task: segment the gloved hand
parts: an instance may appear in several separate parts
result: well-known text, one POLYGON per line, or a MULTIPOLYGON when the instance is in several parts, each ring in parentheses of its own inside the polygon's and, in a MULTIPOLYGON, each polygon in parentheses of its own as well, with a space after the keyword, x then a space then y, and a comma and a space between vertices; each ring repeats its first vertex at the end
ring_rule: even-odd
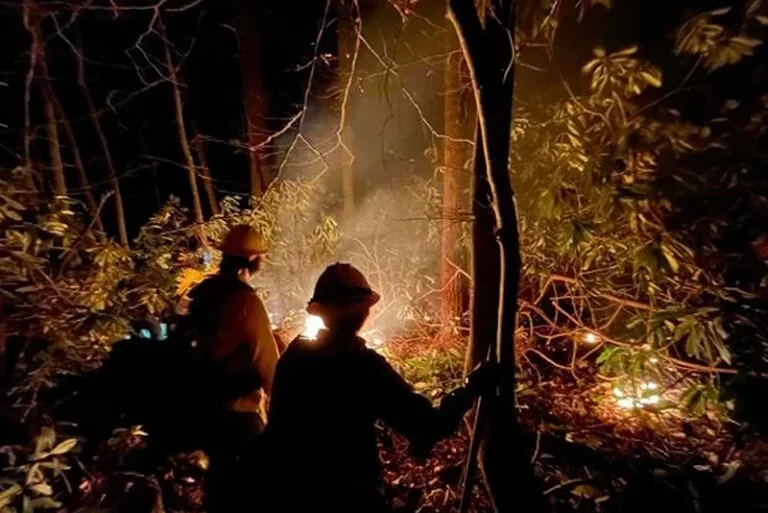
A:
POLYGON ((465 387, 472 396, 476 396, 485 395, 494 392, 499 382, 500 367, 498 363, 494 361, 484 361, 476 366, 468 376, 465 383, 465 387))

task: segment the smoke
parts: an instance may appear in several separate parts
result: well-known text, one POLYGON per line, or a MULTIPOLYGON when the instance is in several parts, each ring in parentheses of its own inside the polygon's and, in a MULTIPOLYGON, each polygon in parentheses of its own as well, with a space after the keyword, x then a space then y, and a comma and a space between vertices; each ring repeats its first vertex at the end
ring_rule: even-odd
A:
POLYGON ((337 261, 350 263, 361 269, 383 298, 373 313, 370 326, 390 335, 402 331, 411 320, 434 310, 440 258, 438 172, 439 141, 433 132, 442 130, 443 97, 440 92, 443 84, 440 68, 441 30, 433 21, 416 19, 405 28, 395 12, 387 8, 366 15, 363 33, 368 45, 362 43, 355 77, 346 110, 351 136, 356 209, 353 218, 343 218, 342 206, 341 165, 349 156, 339 142, 339 112, 338 95, 348 84, 338 81, 326 91, 313 91, 305 112, 301 132, 288 132, 278 139, 275 146, 280 179, 300 183, 306 188, 307 201, 301 205, 282 205, 276 219, 277 232, 292 249, 273 254, 273 258, 292 259, 294 263, 272 262, 284 271, 266 270, 261 284, 271 296, 281 296, 280 316, 301 310, 311 295, 314 282, 325 267, 337 261))

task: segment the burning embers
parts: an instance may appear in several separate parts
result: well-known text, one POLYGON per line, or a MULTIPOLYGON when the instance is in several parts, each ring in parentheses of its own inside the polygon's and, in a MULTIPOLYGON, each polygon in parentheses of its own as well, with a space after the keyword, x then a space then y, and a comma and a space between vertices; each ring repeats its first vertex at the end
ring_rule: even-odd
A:
POLYGON ((661 399, 658 384, 651 381, 644 381, 633 387, 626 387, 622 388, 617 386, 613 390, 614 399, 617 406, 622 409, 633 409, 653 407, 659 403, 661 399))

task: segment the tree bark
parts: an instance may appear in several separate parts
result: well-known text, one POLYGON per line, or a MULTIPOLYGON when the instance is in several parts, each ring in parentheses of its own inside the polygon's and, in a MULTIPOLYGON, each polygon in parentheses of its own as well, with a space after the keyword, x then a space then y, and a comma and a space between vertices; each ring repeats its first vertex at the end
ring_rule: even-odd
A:
POLYGON ((215 191, 205 153, 204 140, 199 134, 194 134, 193 141, 198 158, 200 174, 206 194, 210 210, 212 215, 217 215, 219 212, 218 203, 216 197, 215 191))
POLYGON ((480 457, 490 494, 497 512, 507 512, 516 507, 523 511, 543 511, 545 504, 525 448, 521 447, 515 404, 515 338, 517 314, 517 300, 521 263, 517 210, 511 185, 508 163, 511 136, 514 83, 514 48, 509 36, 515 32, 515 2, 511 0, 490 0, 491 17, 483 24, 484 12, 478 13, 474 0, 449 0, 449 17, 458 34, 464 56, 471 74, 481 138, 475 143, 481 145, 492 196, 500 258, 500 279, 495 357, 501 367, 502 375, 496 395, 484 398, 478 416, 488 415, 487 429, 482 434, 480 457))
POLYGON ((27 73, 25 77, 24 110, 24 133, 23 137, 24 155, 25 180, 31 192, 36 192, 37 189, 31 155, 31 148, 33 137, 31 123, 31 116, 32 84, 36 74, 40 42, 38 37, 39 33, 35 28, 38 22, 34 4, 31 0, 24 0, 22 13, 24 27, 30 33, 31 39, 29 54, 29 64, 27 73))
POLYGON ((86 101, 89 111, 89 115, 98 138, 103 157, 109 174, 109 179, 115 198, 115 211, 118 228, 118 232, 120 244, 127 248, 129 244, 126 225, 123 201, 118 176, 112 157, 108 142, 105 134, 97 111, 85 79, 85 65, 82 51, 75 52, 78 63, 77 83, 86 101))
POLYGON ((239 0, 239 12, 235 20, 239 49, 239 58, 242 76, 247 138, 249 147, 251 196, 260 197, 268 186, 268 171, 263 161, 267 148, 264 147, 268 136, 267 118, 268 114, 268 100, 263 79, 262 41, 261 37, 263 32, 262 21, 263 14, 260 10, 260 2, 252 0, 239 0))
POLYGON ((88 211, 94 220, 94 226, 101 235, 102 241, 105 236, 104 227, 101 220, 99 208, 95 201, 89 182, 80 151, 79 146, 66 113, 57 96, 54 91, 52 98, 55 111, 67 140, 71 150, 75 168, 77 172, 79 188, 82 189, 88 211))
POLYGON ((43 86, 43 92, 44 108, 49 146, 49 157, 52 176, 53 188, 54 193, 58 196, 67 196, 67 190, 58 132, 55 112, 53 104, 51 100, 49 87, 43 86))
MULTIPOLYGON (((490 184, 489 185, 482 144, 476 144, 474 150, 471 194, 472 222, 472 243, 471 266, 473 283, 470 300, 471 321, 470 332, 470 345, 465 364, 465 375, 488 357, 489 349, 494 346, 497 336, 500 272, 500 257, 495 235, 495 222, 490 184)), ((480 141, 482 136, 477 124, 474 140, 480 141)))
POLYGON ((188 174, 188 178, 192 196, 195 219, 200 231, 201 240, 205 240, 203 226, 204 220, 197 182, 195 164, 187 137, 184 118, 182 101, 177 79, 177 72, 172 61, 170 47, 166 38, 165 43, 165 58, 173 93, 176 121, 179 139, 186 163, 188 174))
MULTIPOLYGON (((462 105, 460 76, 462 59, 460 54, 449 54, 445 66, 444 129, 447 139, 443 140, 442 192, 441 269, 441 322, 449 330, 461 313, 461 289, 455 266, 459 231, 459 206, 460 178, 465 159, 464 148, 462 144, 456 141, 462 137, 462 105)), ((449 37, 447 47, 448 53, 456 49, 456 41, 454 37, 449 37)))
POLYGON ((352 4, 352 0, 341 0, 339 4, 339 15, 337 23, 338 63, 338 72, 340 88, 339 98, 340 136, 340 142, 342 146, 340 153, 340 162, 342 182, 343 214, 345 220, 353 219, 356 210, 355 197, 353 130, 347 115, 349 104, 349 92, 351 88, 356 58, 358 49, 357 38, 358 23, 357 14, 352 4))
MULTIPOLYGON (((48 137, 49 161, 52 174, 53 190, 57 196, 67 196, 67 191, 65 173, 61 153, 61 147, 59 139, 55 104, 58 103, 49 75, 44 45, 37 44, 37 50, 38 54, 35 60, 39 71, 38 80, 42 94, 44 112, 46 120, 46 128, 48 137)), ((36 19, 30 23, 36 41, 43 41, 44 39, 40 26, 39 20, 36 19)))

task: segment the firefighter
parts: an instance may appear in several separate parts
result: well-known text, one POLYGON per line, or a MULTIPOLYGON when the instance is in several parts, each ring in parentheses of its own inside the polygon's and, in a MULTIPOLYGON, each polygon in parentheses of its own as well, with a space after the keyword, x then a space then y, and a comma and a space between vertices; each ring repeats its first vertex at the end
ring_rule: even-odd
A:
POLYGON ((237 490, 246 478, 244 472, 246 456, 265 426, 265 395, 270 394, 278 356, 278 351, 266 309, 250 283, 260 266, 261 260, 266 251, 263 239, 255 229, 245 224, 234 227, 228 232, 219 248, 223 255, 218 273, 206 279, 190 293, 190 316, 198 349, 210 380, 205 380, 210 392, 201 402, 203 411, 200 418, 204 425, 204 447, 210 458, 209 486, 207 495, 209 511, 237 511, 237 490))
POLYGON ((323 319, 326 329, 320 331, 315 341, 300 337, 290 344, 278 363, 269 413, 270 420, 266 434, 278 480, 271 488, 275 492, 270 505, 274 512, 295 513, 313 511, 332 511, 338 513, 377 513, 389 510, 383 493, 375 424, 379 419, 410 440, 412 450, 422 456, 440 439, 454 432, 476 396, 488 390, 496 382, 490 366, 482 366, 471 374, 465 385, 445 397, 437 409, 426 397, 415 392, 381 355, 368 348, 358 333, 379 297, 371 288, 362 273, 350 265, 337 263, 327 268, 320 277, 307 310, 323 319))

